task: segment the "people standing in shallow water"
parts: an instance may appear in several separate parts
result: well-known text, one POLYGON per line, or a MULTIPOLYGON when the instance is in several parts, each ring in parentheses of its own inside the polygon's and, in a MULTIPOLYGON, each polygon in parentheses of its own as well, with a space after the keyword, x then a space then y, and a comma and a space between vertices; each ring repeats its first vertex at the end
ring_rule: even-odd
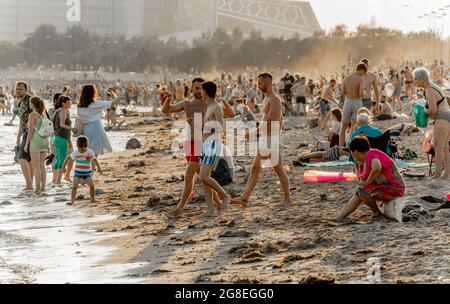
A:
POLYGON ((19 103, 18 104, 18 114, 20 121, 19 128, 15 150, 17 151, 17 158, 21 168, 24 177, 26 182, 26 186, 25 191, 33 190, 33 168, 31 164, 31 157, 29 153, 25 151, 25 146, 27 138, 28 130, 28 122, 29 116, 32 111, 30 106, 30 102, 31 96, 27 93, 28 89, 28 83, 21 81, 16 83, 16 99, 19 103))
POLYGON ((76 143, 77 149, 67 157, 63 165, 63 172, 65 172, 68 165, 75 163, 73 183, 71 195, 71 201, 68 205, 73 205, 75 202, 78 187, 83 180, 90 188, 90 193, 91 203, 96 203, 95 196, 96 194, 94 182, 92 178, 93 174, 93 170, 92 163, 96 166, 100 175, 102 175, 102 170, 100 165, 95 155, 94 151, 88 148, 89 144, 89 139, 85 136, 79 136, 76 143))
POLYGON ((93 150, 96 155, 101 155, 113 151, 102 122, 103 112, 110 108, 112 103, 111 101, 101 101, 97 100, 98 94, 94 85, 85 85, 82 90, 78 105, 78 116, 83 126, 83 135, 87 136, 90 144, 89 148, 93 150))
POLYGON ((450 108, 444 93, 438 85, 431 81, 429 72, 424 68, 420 68, 413 71, 415 85, 426 90, 426 98, 427 102, 426 107, 426 115, 435 120, 434 127, 434 141, 436 160, 436 172, 434 177, 438 179, 442 177, 447 180, 450 176, 450 154, 449 150, 450 132, 450 108), (444 174, 442 175, 443 167, 444 169, 444 174))
POLYGON ((69 152, 69 142, 71 137, 71 133, 77 131, 76 129, 71 127, 72 123, 69 110, 71 107, 71 98, 66 96, 61 96, 55 106, 56 111, 55 112, 54 122, 55 134, 54 139, 53 137, 55 148, 55 160, 53 168, 54 172, 53 183, 57 185, 61 184, 62 176, 62 170, 64 162, 69 152))
POLYGON ((41 129, 45 114, 45 108, 44 101, 39 97, 32 97, 30 100, 30 105, 33 112, 29 116, 27 137, 24 150, 26 153, 30 153, 32 167, 35 175, 35 194, 39 195, 41 194, 45 194, 46 188, 46 178, 47 174, 45 164, 46 159, 49 148, 49 139, 46 137, 41 137, 37 130, 41 129))

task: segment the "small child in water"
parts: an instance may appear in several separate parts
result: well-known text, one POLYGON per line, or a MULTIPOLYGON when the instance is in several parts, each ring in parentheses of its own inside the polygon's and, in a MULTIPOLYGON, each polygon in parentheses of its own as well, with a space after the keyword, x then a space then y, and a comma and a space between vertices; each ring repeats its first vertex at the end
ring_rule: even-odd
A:
POLYGON ((71 197, 71 201, 69 205, 74 205, 77 191, 79 184, 83 181, 87 183, 90 189, 91 202, 95 204, 95 186, 94 182, 92 178, 93 171, 92 164, 96 166, 100 175, 102 174, 102 170, 94 152, 88 148, 89 144, 89 139, 85 136, 79 136, 76 143, 77 145, 77 150, 70 154, 66 159, 63 166, 63 172, 67 171, 66 170, 66 165, 75 163, 75 169, 72 190, 71 197))

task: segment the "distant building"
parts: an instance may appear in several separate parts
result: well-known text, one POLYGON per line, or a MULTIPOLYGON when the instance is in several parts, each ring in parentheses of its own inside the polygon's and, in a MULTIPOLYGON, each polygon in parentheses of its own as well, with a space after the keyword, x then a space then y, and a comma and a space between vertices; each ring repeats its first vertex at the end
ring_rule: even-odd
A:
POLYGON ((94 33, 101 35, 107 35, 111 36, 122 35, 128 37, 139 36, 143 34, 144 8, 144 4, 147 0, 79 0, 81 4, 81 20, 72 22, 67 17, 67 12, 71 7, 66 0, 0 0, 0 41, 22 41, 40 25, 44 23, 54 24, 59 32, 63 32, 67 28, 73 25, 80 25, 94 33))
POLYGON ((319 31, 320 27, 311 6, 308 2, 283 0, 125 0, 78 0, 81 4, 81 21, 69 21, 66 16, 70 6, 66 0, 0 0, 0 41, 22 41, 40 25, 44 23, 49 23, 55 25, 58 31, 63 32, 69 26, 78 24, 94 33, 111 36, 122 35, 128 38, 135 36, 177 36, 188 40, 200 35, 206 31, 212 31, 219 27, 231 31, 238 26, 244 34, 248 34, 253 30, 262 31, 265 36, 277 36, 290 37, 295 34, 305 37, 311 36, 315 31, 319 31))
POLYGON ((296 34, 303 38, 312 36, 314 32, 321 30, 320 26, 309 2, 303 1, 279 0, 174 0, 170 1, 162 0, 150 0, 145 2, 147 10, 153 13, 147 12, 147 21, 144 32, 151 35, 156 34, 160 36, 173 35, 188 38, 189 34, 197 36, 206 31, 222 28, 228 31, 232 31, 237 27, 241 29, 244 35, 250 34, 253 30, 262 32, 264 36, 273 36, 289 38, 296 34))
POLYGON ((241 28, 246 35, 253 30, 261 30, 265 36, 275 36, 288 38, 296 34, 304 38, 312 36, 314 32, 321 30, 320 26, 311 6, 309 2, 304 1, 272 0, 255 0, 251 1, 241 0, 218 0, 218 26, 227 30, 231 30, 236 27, 241 28))

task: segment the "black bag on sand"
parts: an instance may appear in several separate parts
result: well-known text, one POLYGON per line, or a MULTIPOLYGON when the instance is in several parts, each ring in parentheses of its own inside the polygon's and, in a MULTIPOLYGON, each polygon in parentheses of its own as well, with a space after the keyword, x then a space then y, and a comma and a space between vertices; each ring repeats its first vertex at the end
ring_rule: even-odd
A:
POLYGON ((388 144, 390 140, 390 131, 387 131, 382 135, 376 138, 371 138, 369 137, 368 139, 370 143, 370 147, 374 149, 377 149, 387 154, 387 150, 388 144))
POLYGON ((226 186, 232 184, 233 181, 231 176, 229 166, 228 168, 228 164, 225 159, 220 159, 219 163, 216 169, 212 172, 211 177, 217 181, 221 186, 226 186))

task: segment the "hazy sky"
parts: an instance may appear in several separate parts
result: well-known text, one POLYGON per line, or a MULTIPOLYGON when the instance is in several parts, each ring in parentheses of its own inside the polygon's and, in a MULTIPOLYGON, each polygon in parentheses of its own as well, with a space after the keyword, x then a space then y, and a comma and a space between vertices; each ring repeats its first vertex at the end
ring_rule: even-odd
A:
MULTIPOLYGON (((320 24, 323 29, 328 30, 337 24, 344 23, 352 30, 361 23, 368 23, 374 15, 377 25, 386 27, 399 29, 403 31, 417 31, 429 29, 430 23, 429 18, 418 19, 417 17, 450 4, 450 0, 309 0, 316 14, 320 24)), ((445 20, 441 19, 437 19, 436 30, 442 31, 443 22, 444 20, 444 36, 450 37, 450 8, 447 8, 446 13, 448 15, 445 20)), ((434 18, 431 19, 431 28, 434 29, 434 18)))

